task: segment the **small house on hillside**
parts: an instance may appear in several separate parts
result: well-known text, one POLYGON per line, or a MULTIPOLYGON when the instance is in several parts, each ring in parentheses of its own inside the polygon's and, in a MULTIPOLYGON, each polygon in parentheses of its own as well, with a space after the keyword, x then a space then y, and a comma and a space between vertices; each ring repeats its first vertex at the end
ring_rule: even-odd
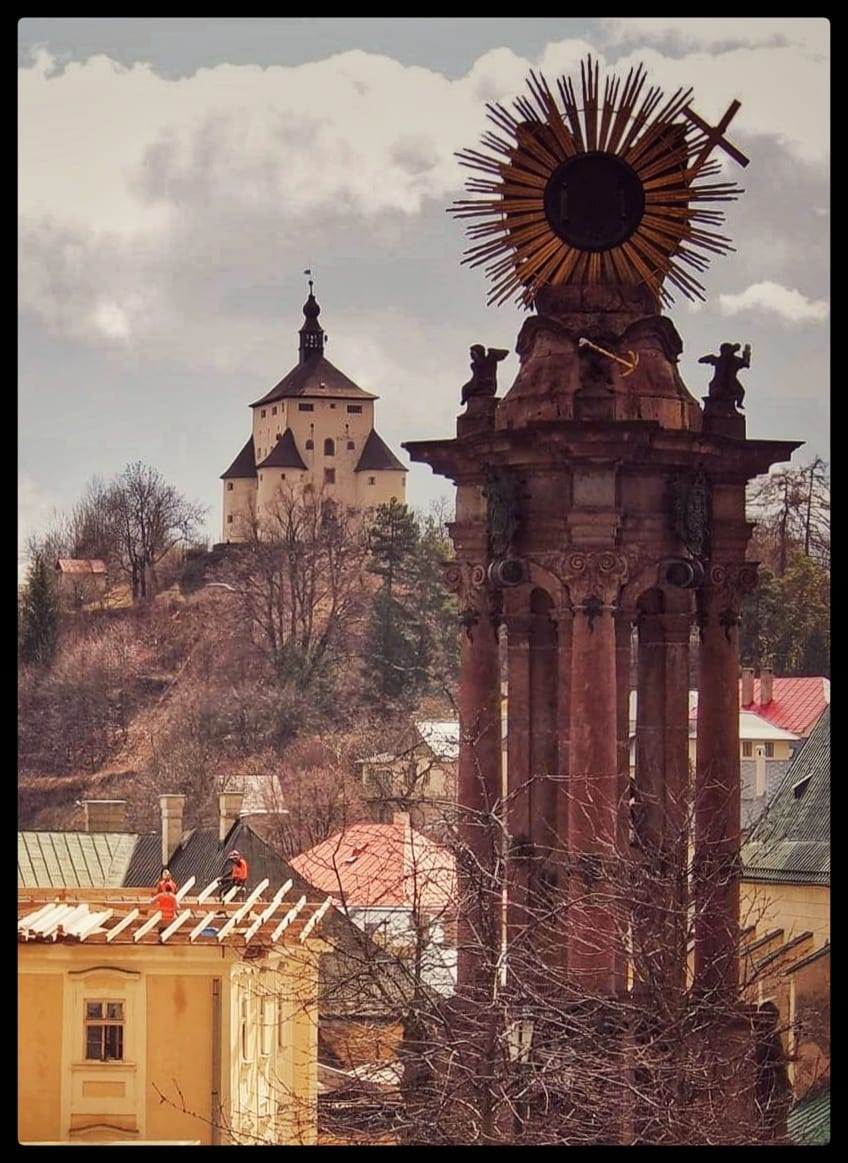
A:
POLYGON ((413 827, 437 836, 455 807, 457 769, 459 753, 459 724, 457 719, 416 719, 407 729, 390 752, 370 756, 359 763, 359 775, 374 821, 391 824, 395 812, 408 812, 413 827))
POLYGON ((80 606, 99 600, 104 596, 107 586, 107 565, 102 559, 69 559, 61 558, 56 561, 54 568, 58 593, 61 601, 68 606, 80 606))

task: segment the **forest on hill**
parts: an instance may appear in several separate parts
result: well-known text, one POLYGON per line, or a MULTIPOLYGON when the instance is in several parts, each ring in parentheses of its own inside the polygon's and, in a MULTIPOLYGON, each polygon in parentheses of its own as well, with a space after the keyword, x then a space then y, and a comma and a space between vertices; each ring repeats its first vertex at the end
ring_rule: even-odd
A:
MULTIPOLYGON (((239 545, 209 547, 195 542, 201 514, 149 467, 138 463, 107 484, 94 481, 80 501, 29 549, 30 569, 18 596, 18 787, 20 828, 79 828, 85 798, 126 798, 129 828, 145 830, 157 827, 160 793, 185 793, 187 827, 215 821, 217 792, 248 776, 273 781, 284 800, 304 805, 304 818, 292 819, 292 846, 313 844, 364 813, 356 761, 392 749, 411 716, 455 717, 459 667, 459 621, 455 600, 442 584, 442 564, 453 556, 444 513, 418 514, 396 501, 380 507, 367 523, 318 496, 281 496, 271 529, 239 545), (109 584, 92 592, 89 577, 57 583, 56 562, 63 559, 102 559, 109 584)), ((758 588, 747 600, 739 632, 742 665, 771 665, 777 675, 830 675, 830 481, 827 466, 818 459, 799 469, 786 468, 751 483, 749 513, 756 523, 748 557, 760 563, 758 588)))

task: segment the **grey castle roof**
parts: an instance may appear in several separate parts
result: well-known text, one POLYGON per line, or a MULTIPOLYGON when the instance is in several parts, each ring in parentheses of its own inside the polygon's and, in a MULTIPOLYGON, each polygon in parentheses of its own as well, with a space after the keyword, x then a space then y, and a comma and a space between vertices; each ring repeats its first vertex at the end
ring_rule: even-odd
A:
POLYGON ((829 706, 823 713, 791 764, 768 809, 754 827, 741 853, 744 879, 755 881, 830 885, 830 710, 829 706))
POLYGON ((392 469, 406 472, 408 470, 389 448, 373 428, 367 439, 358 463, 355 472, 392 469))

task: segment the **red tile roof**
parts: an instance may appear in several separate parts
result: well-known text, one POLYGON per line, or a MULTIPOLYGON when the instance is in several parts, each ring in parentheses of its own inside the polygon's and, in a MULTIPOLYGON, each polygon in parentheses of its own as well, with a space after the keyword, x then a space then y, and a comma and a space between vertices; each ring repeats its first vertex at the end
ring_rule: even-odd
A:
MULTIPOLYGON (((745 709, 751 709, 774 725, 802 736, 807 736, 830 702, 830 680, 823 677, 776 677, 772 679, 772 699, 766 704, 761 704, 762 683, 760 678, 754 678, 753 702, 745 709)), ((740 680, 740 703, 741 699, 741 684, 740 680)))
POLYGON ((453 854, 410 827, 408 816, 398 813, 393 824, 364 822, 353 825, 289 861, 296 872, 320 890, 351 907, 392 908, 417 908, 431 915, 441 915, 456 898, 456 866, 453 854))
POLYGON ((64 574, 106 574, 106 565, 104 561, 100 559, 61 559, 57 559, 56 568, 57 571, 64 574))

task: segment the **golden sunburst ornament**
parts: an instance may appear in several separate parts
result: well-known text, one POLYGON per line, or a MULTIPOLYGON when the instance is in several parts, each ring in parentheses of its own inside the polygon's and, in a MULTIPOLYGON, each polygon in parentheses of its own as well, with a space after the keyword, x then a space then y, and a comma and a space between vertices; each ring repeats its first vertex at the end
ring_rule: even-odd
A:
POLYGON ((615 75, 605 78, 603 100, 599 94, 599 69, 590 56, 581 65, 581 103, 569 78, 557 79, 557 100, 544 77, 531 71, 527 84, 531 95, 513 101, 514 114, 500 104, 487 104, 488 116, 502 134, 487 131, 481 140, 488 153, 465 149, 456 155, 462 164, 487 176, 468 178, 466 191, 483 197, 456 201, 449 211, 459 218, 480 219, 466 229, 469 237, 478 241, 464 253, 463 264, 482 265, 494 284, 487 303, 502 303, 514 294, 516 302, 531 306, 540 287, 568 284, 645 285, 665 304, 673 299, 663 285, 667 280, 690 299, 704 299, 703 288, 690 271, 704 272, 712 255, 733 251, 730 240, 713 229, 724 221, 723 211, 700 208, 704 203, 734 201, 743 191, 731 182, 703 182, 719 173, 719 163, 708 156, 718 144, 743 167, 749 160, 722 136, 740 104, 734 101, 717 127, 711 127, 690 108, 691 89, 676 91, 665 103, 659 87, 646 88, 644 67, 631 68, 623 85, 615 75))

